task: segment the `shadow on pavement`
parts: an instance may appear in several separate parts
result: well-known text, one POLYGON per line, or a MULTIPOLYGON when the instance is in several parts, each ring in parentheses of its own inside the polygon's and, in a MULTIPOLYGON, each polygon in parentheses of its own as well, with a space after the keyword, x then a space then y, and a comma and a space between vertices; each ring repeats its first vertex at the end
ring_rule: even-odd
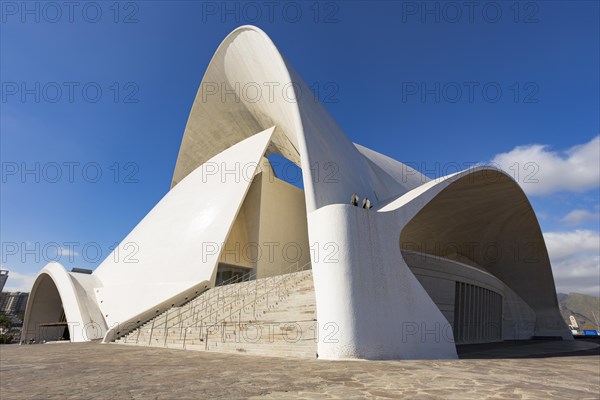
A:
POLYGON ((594 337, 592 338, 579 338, 572 341, 550 340, 535 340, 507 341, 496 343, 457 345, 457 351, 460 359, 492 359, 525 358, 569 357, 574 356, 589 356, 600 355, 600 338, 594 337))

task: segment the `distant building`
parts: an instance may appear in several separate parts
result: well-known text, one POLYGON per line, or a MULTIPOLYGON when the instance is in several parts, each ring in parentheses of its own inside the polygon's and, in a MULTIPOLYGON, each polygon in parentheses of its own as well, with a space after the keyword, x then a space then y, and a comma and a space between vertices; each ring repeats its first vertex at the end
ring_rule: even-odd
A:
POLYGON ((2 292, 6 282, 8 278, 8 271, 6 270, 0 270, 0 292, 2 292))
POLYGON ((24 292, 3 292, 0 296, 0 310, 3 314, 7 315, 11 315, 15 316, 24 315, 29 294, 24 292))

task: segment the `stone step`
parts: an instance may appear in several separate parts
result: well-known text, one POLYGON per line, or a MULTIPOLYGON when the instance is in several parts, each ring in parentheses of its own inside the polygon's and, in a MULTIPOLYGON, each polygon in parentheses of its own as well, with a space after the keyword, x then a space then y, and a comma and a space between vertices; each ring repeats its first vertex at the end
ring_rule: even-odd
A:
POLYGON ((315 340, 316 318, 316 308, 312 278, 312 271, 303 271, 298 273, 255 281, 246 282, 215 288, 203 293, 183 306, 172 307, 116 341, 120 344, 175 348, 190 350, 213 351, 267 355, 315 358, 317 346, 315 340))

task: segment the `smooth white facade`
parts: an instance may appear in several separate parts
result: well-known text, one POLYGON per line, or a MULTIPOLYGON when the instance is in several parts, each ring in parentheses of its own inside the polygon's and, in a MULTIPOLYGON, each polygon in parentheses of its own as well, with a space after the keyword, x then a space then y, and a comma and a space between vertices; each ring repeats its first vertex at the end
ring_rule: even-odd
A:
POLYGON ((134 326, 171 306, 179 304, 214 285, 216 272, 223 255, 211 245, 230 242, 232 237, 244 237, 240 216, 250 225, 245 208, 261 207, 261 235, 281 236, 304 243, 294 235, 281 235, 281 227, 264 218, 273 209, 273 221, 284 216, 298 220, 298 206, 307 219, 288 228, 306 232, 313 272, 319 328, 318 357, 328 359, 355 358, 378 359, 457 358, 451 323, 430 294, 415 275, 403 254, 403 250, 413 250, 451 260, 466 261, 498 281, 506 302, 503 339, 549 336, 571 337, 559 313, 551 269, 540 228, 530 205, 517 183, 500 171, 479 167, 433 181, 401 163, 350 141, 265 34, 256 27, 245 26, 235 30, 221 44, 208 67, 190 113, 174 173, 171 190, 91 275, 72 273, 53 263, 40 272, 30 296, 25 321, 25 339, 39 335, 36 324, 55 321, 58 307, 46 301, 58 292, 68 323, 99 327, 87 336, 69 325, 71 340, 80 341, 102 337, 109 342, 129 326, 134 326), (266 154, 279 153, 302 168, 304 199, 301 203, 292 193, 289 201, 255 204, 249 191, 266 154), (494 259, 480 254, 464 254, 471 243, 493 243, 504 252, 494 259), (505 256, 512 245, 533 244, 533 258, 505 256), (349 204, 353 194, 372 203, 371 210, 349 204), (260 98, 243 92, 249 87, 263 88, 260 98), (57 290, 36 291, 36 287, 51 287, 49 278, 57 290), (134 262, 125 257, 133 248, 137 249, 134 262), (294 212, 280 211, 285 207, 296 207, 294 212))

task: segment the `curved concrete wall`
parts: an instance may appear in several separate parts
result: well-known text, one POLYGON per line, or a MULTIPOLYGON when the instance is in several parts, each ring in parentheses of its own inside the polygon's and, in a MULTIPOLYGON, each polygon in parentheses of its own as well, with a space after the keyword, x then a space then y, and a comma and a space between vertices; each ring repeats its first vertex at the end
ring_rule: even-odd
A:
MULTIPOLYGON (((341 337, 335 342, 318 342, 319 355, 328 358, 456 358, 453 334, 450 329, 443 329, 447 321, 426 291, 410 270, 400 251, 401 245, 426 243, 416 250, 431 254, 439 238, 449 239, 440 243, 451 244, 451 238, 463 238, 465 244, 491 240, 506 245, 502 240, 532 241, 543 246, 543 239, 529 204, 516 183, 500 170, 479 167, 426 183, 397 198, 368 210, 344 205, 331 205, 309 214, 309 237, 318 243, 334 243, 338 248, 339 257, 333 260, 313 260, 313 267, 320 332, 323 337, 328 334, 324 324, 334 324, 341 337), (496 209, 489 202, 499 198, 511 206, 506 209, 501 207, 496 209), (432 210, 439 210, 438 218, 424 218, 432 214, 432 210), (487 175, 495 177, 495 183, 488 182, 487 175), (440 197, 453 203, 436 202, 440 197), (525 230, 524 237, 513 230, 525 230), (442 197, 441 193, 452 193, 442 197)), ((474 261, 514 290, 535 312, 535 335, 561 336, 569 340, 570 335, 558 313, 551 270, 544 247, 537 262, 528 267, 518 262, 508 263, 508 258, 502 258, 503 263, 487 264, 477 257, 474 261), (522 286, 536 286, 534 294, 518 291, 522 286), (512 275, 525 281, 518 283, 509 279, 512 275), (538 299, 531 299, 536 293, 540 295, 538 299)), ((441 256, 452 258, 452 252, 444 252, 441 256)), ((527 313, 523 312, 518 318, 527 318, 527 313)))
POLYGON ((88 291, 94 284, 94 278, 89 275, 69 272, 59 263, 49 263, 38 273, 30 294, 26 308, 22 339, 26 341, 33 338, 37 341, 46 340, 55 340, 62 335, 63 327, 52 328, 40 326, 40 324, 57 323, 64 312, 68 326, 70 340, 76 342, 92 340, 101 338, 106 330, 106 324, 93 300, 93 294, 88 291))
POLYGON ((454 321, 455 293, 455 281, 463 282, 480 287, 486 288, 504 296, 504 284, 492 275, 469 265, 452 260, 428 254, 408 251, 403 251, 402 255, 410 269, 446 318, 449 324, 453 325, 454 321))
POLYGON ((530 306, 536 313, 535 336, 561 336, 567 339, 571 337, 559 312, 552 272, 544 240, 535 215, 522 189, 506 174, 493 170, 479 170, 453 182, 437 194, 402 230, 401 243, 402 248, 423 252, 446 258, 469 260, 502 281, 530 306))
POLYGON ((357 358, 370 359, 433 359, 457 357, 451 326, 411 271, 402 256, 398 242, 400 227, 396 218, 350 205, 330 205, 309 214, 309 235, 319 245, 319 257, 312 260, 319 327, 318 358, 333 359, 357 358))
POLYGON ((536 319, 535 312, 511 289, 495 276, 487 272, 478 266, 468 264, 434 255, 403 250, 402 254, 410 269, 446 318, 449 324, 454 327, 455 318, 456 282, 462 282, 479 287, 490 290, 502 296, 502 340, 515 340, 528 339, 533 336, 536 319))
MULTIPOLYGON (((478 168, 431 181, 403 164, 350 141, 322 105, 314 100, 307 85, 286 61, 263 31, 245 25, 226 37, 209 64, 188 119, 169 193, 157 204, 89 278, 73 279, 51 266, 54 281, 70 321, 85 321, 99 316, 105 321, 105 341, 119 333, 119 324, 139 322, 206 289, 214 281, 221 245, 230 235, 260 161, 266 153, 278 152, 302 167, 307 224, 320 327, 319 355, 324 358, 456 358, 452 334, 441 330, 446 318, 408 267, 399 244, 424 243, 418 251, 436 255, 436 242, 444 246, 443 257, 478 265, 513 289, 515 305, 521 297, 535 313, 535 335, 569 335, 558 311, 551 269, 541 233, 530 204, 516 183, 502 173, 492 169, 478 168), (472 242, 493 243, 504 252, 492 260, 479 256, 471 256, 460 249, 472 242), (531 243, 534 261, 520 254, 515 261, 507 254, 514 244, 531 243), (348 205, 352 194, 371 199, 372 210, 348 205), (247 90, 254 88, 260 97, 249 98, 247 90), (497 177, 495 182, 487 182, 486 174, 497 177)), ((32 292, 32 305, 27 316, 35 315, 36 293, 32 292)), ((528 313, 515 310, 515 318, 530 320, 528 313)), ((240 231, 249 229, 239 225, 231 237, 235 239, 240 231)))

